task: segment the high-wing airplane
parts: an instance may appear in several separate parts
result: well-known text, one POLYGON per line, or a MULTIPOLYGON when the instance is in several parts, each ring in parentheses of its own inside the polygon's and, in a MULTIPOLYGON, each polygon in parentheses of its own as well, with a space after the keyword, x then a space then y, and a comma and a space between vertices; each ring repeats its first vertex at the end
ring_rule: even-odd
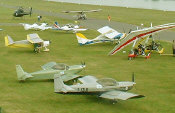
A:
POLYGON ((76 15, 78 20, 86 20, 87 18, 85 13, 96 12, 98 12, 102 10, 103 9, 98 9, 96 10, 91 10, 83 11, 85 10, 79 11, 63 11, 61 12, 68 13, 79 13, 76 15))
POLYGON ((69 31, 73 31, 74 33, 84 31, 88 30, 85 28, 80 28, 80 26, 79 25, 67 24, 61 27, 59 26, 58 22, 55 22, 54 27, 52 29, 56 30, 69 31))
POLYGON ((80 33, 76 33, 76 36, 79 44, 82 45, 86 45, 98 43, 109 42, 119 43, 125 36, 127 34, 123 33, 120 33, 117 31, 113 29, 108 26, 105 26, 97 30, 100 34, 101 33, 102 34, 93 39, 87 39, 84 35, 80 33))
MULTIPOLYGON (((130 58, 128 59, 133 58, 139 55, 140 54, 138 52, 140 48, 142 52, 144 50, 146 49, 149 50, 155 50, 160 52, 160 53, 164 50, 160 50, 156 49, 161 46, 160 45, 155 43, 153 39, 153 41, 151 45, 151 47, 149 44, 148 48, 146 48, 142 45, 140 45, 140 42, 143 40, 149 39, 153 35, 162 31, 170 29, 175 28, 175 23, 167 23, 169 24, 165 24, 151 27, 137 30, 135 31, 131 31, 119 44, 115 46, 113 50, 109 53, 109 55, 113 55, 121 50, 130 44, 133 43, 133 45, 130 53, 128 57, 130 58), (133 48, 136 47, 138 48, 133 48), (139 46, 136 46, 137 45, 139 46)), ((146 55, 146 58, 149 58, 150 56, 150 52, 147 57, 146 55)), ((143 55, 145 56, 144 53, 143 55)), ((142 56, 142 53, 141 54, 142 56)))
POLYGON ((144 97, 143 95, 135 94, 127 92, 125 91, 131 90, 136 83, 134 81, 134 77, 133 75, 132 82, 128 81, 118 82, 115 80, 111 78, 107 78, 97 79, 96 77, 88 75, 81 78, 78 78, 78 82, 79 81, 82 83, 78 83, 74 85, 68 85, 64 84, 62 79, 60 75, 59 74, 55 74, 57 75, 54 75, 54 91, 55 93, 68 94, 85 94, 96 95, 99 97, 115 101, 120 100, 125 100, 135 98, 139 98, 144 97))
POLYGON ((52 27, 48 26, 47 27, 47 23, 41 23, 41 25, 35 24, 37 23, 31 24, 19 23, 23 25, 25 30, 34 29, 35 30, 39 30, 44 31, 42 30, 52 29, 52 27))
POLYGON ((76 75, 80 72, 85 68, 85 64, 69 66, 65 64, 61 63, 51 62, 49 62, 47 63, 42 66, 41 65, 42 70, 30 73, 25 72, 20 65, 16 65, 16 67, 17 77, 19 81, 32 80, 39 80, 54 79, 54 75, 57 74, 61 74, 61 78, 64 82, 74 79, 78 77, 80 77, 80 75, 76 75))
POLYGON ((30 15, 31 17, 32 11, 32 7, 31 7, 29 12, 25 12, 23 8, 24 7, 19 7, 13 14, 14 17, 23 17, 25 15, 30 15))
POLYGON ((40 52, 40 49, 44 48, 43 52, 44 51, 48 51, 50 50, 46 47, 50 45, 50 41, 45 41, 40 38, 38 34, 34 33, 35 34, 28 34, 27 36, 27 40, 13 41, 13 39, 9 36, 7 35, 5 38, 5 46, 13 48, 31 48, 35 51, 33 52, 40 52))

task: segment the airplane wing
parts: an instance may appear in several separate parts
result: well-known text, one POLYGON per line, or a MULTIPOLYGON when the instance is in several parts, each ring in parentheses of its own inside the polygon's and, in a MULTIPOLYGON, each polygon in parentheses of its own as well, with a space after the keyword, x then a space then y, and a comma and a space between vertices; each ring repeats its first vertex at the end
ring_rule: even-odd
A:
POLYGON ((133 31, 126 36, 118 45, 116 45, 112 51, 110 51, 109 55, 113 55, 122 49, 130 44, 137 39, 138 39, 149 36, 162 31, 169 29, 175 28, 175 23, 168 23, 170 24, 166 24, 152 27, 139 30, 133 31))
POLYGON ((61 12, 68 13, 83 13, 94 12, 98 12, 102 10, 103 9, 96 9, 98 10, 94 10, 82 11, 84 10, 80 11, 63 11, 61 12))
POLYGON ((70 80, 72 80, 76 78, 81 77, 81 75, 71 74, 64 74, 66 75, 62 75, 61 77, 64 82, 66 82, 70 80))
POLYGON ((89 76, 84 76, 84 77, 77 79, 84 84, 94 83, 98 83, 96 82, 98 79, 96 77, 88 75, 89 76))
POLYGON ((52 68, 52 67, 56 65, 56 62, 51 62, 47 63, 40 67, 44 70, 47 70, 52 68))
POLYGON ((123 33, 119 33, 119 32, 113 29, 108 26, 105 26, 101 28, 96 31, 100 32, 101 34, 105 34, 103 35, 110 39, 118 39, 116 38, 120 39, 121 35, 123 35, 123 33))
POLYGON ((109 91, 101 94, 99 97, 107 99, 116 100, 125 100, 129 99, 138 98, 145 97, 143 95, 135 94, 126 92, 113 90, 114 91, 109 91))
POLYGON ((39 43, 44 42, 39 36, 39 35, 35 33, 33 34, 28 34, 27 36, 27 40, 31 43, 39 43))

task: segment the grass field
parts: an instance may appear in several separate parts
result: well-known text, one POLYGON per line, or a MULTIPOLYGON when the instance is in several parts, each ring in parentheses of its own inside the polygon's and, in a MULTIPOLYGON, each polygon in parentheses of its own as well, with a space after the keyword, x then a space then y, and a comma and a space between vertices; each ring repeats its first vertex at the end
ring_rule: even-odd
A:
MULTIPOLYGON (((170 56, 161 56, 158 54, 152 54, 151 59, 138 58, 129 62, 127 59, 127 54, 120 53, 113 56, 107 56, 107 54, 115 45, 109 43, 103 44, 99 44, 88 46, 79 46, 75 37, 75 34, 49 30, 47 31, 25 31, 22 26, 5 26, 0 26, 4 30, 0 32, 0 46, 1 50, 0 55, 0 68, 1 72, 0 79, 0 107, 7 113, 119 113, 174 113, 175 97, 174 83, 175 79, 174 77, 175 59, 170 56), (40 66, 50 61, 61 62, 71 65, 78 64, 82 61, 86 62, 87 66, 86 70, 80 73, 83 75, 93 75, 99 78, 104 77, 111 77, 119 81, 131 80, 131 76, 132 72, 135 72, 136 82, 137 83, 136 88, 132 89, 131 92, 145 95, 145 98, 125 101, 120 101, 114 105, 110 102, 106 100, 96 98, 96 96, 76 95, 63 95, 54 93, 53 85, 53 81, 28 81, 24 83, 19 83, 16 76, 15 65, 20 64, 26 72, 33 72, 41 69, 40 66), (19 40, 26 39, 26 35, 30 33, 38 33, 40 37, 47 40, 51 40, 50 51, 47 53, 43 52, 39 54, 35 54, 29 49, 15 49, 4 47, 4 36, 8 34, 15 40, 19 40)), ((173 22, 174 18, 174 12, 168 12, 148 10, 132 9, 113 7, 102 7, 104 13, 89 14, 90 17, 104 19, 108 12, 113 15, 115 10, 122 15, 120 16, 114 16, 115 21, 130 23, 138 25, 142 22, 149 22, 152 20, 158 24, 173 22), (131 11, 134 15, 129 18, 131 19, 126 18, 131 11), (146 16, 148 13, 148 17, 144 17, 143 12, 146 16), (168 16, 161 16, 165 13, 168 16), (99 15, 99 17, 95 17, 95 15, 99 15)), ((71 4, 61 4, 53 2, 46 2, 39 0, 25 0, 21 1, 15 0, 0 0, 2 3, 17 6, 21 5, 24 6, 32 5, 34 8, 46 11, 55 11, 53 12, 61 11, 63 6, 64 8, 71 9, 70 7, 81 9, 82 6, 71 4)), ((13 19, 12 17, 13 9, 9 9, 4 7, 0 7, 0 23, 31 23, 36 22, 36 18, 37 14, 34 14, 31 18, 27 16, 23 19, 13 19)), ((162 44, 165 48, 165 53, 172 53, 172 44, 168 42, 162 42, 162 44)), ((48 21, 51 25, 58 18, 44 16, 43 21, 48 21)), ((92 30, 83 33, 91 38, 97 35, 98 33, 92 30)), ((67 20, 59 19, 61 23, 69 23, 73 21, 67 20)), ((87 6, 86 9, 96 8, 96 6, 87 6)), ((124 50, 128 51, 130 47, 128 47, 124 50)))

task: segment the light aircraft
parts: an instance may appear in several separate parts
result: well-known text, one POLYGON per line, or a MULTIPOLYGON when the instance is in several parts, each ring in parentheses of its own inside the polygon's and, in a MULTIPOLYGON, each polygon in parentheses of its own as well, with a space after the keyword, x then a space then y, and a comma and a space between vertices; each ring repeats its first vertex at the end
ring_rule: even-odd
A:
POLYGON ((51 62, 49 62, 47 63, 42 66, 41 65, 42 70, 30 73, 25 72, 20 65, 16 65, 16 67, 17 77, 19 81, 32 80, 39 80, 54 79, 54 75, 57 74, 61 74, 61 77, 64 82, 74 79, 78 77, 80 77, 80 75, 76 75, 80 72, 86 67, 85 64, 84 62, 84 64, 82 63, 81 65, 77 65, 69 66, 65 64, 61 63, 51 62))
POLYGON ((96 9, 98 10, 93 10, 83 11, 85 10, 79 11, 63 11, 61 12, 68 13, 79 13, 76 15, 78 20, 86 20, 87 18, 85 13, 96 12, 98 12, 102 10, 103 9, 96 9))
POLYGON ((101 33, 102 34, 93 39, 87 39, 84 35, 80 33, 76 33, 76 36, 79 44, 82 45, 96 44, 96 43, 111 42, 118 43, 124 38, 126 34, 124 33, 120 33, 117 31, 113 29, 108 26, 105 26, 97 30, 100 34, 101 33))
POLYGON ((143 55, 147 58, 151 57, 150 56, 150 52, 148 55, 147 57, 144 53, 143 54, 144 49, 151 51, 154 50, 159 51, 157 52, 162 53, 163 51, 163 49, 158 43, 156 44, 153 39, 152 44, 148 45, 148 47, 147 48, 143 47, 145 46, 139 43, 143 41, 141 40, 143 40, 147 41, 153 35, 162 31, 170 29, 175 28, 175 23, 167 23, 169 24, 165 24, 151 27, 137 30, 133 31, 132 31, 117 45, 116 45, 112 51, 110 51, 109 55, 113 55, 121 50, 130 44, 133 43, 133 44, 130 54, 128 56, 129 59, 131 59, 139 55, 139 49, 141 49, 141 55, 143 55), (161 49, 159 50, 158 48, 160 47, 161 49), (139 45, 137 46, 135 45, 139 45), (139 46, 140 45, 140 48, 139 46))
POLYGON ((79 25, 67 24, 61 27, 59 26, 58 22, 55 22, 54 26, 55 27, 51 29, 56 30, 69 31, 73 31, 74 33, 84 31, 86 31, 88 29, 82 28, 81 29, 79 25))
POLYGON ((88 75, 81 78, 78 78, 78 82, 79 81, 82 83, 78 83, 74 85, 68 85, 64 84, 62 79, 59 73, 54 76, 54 91, 55 93, 68 94, 83 94, 81 95, 87 94, 92 95, 96 95, 99 97, 115 101, 120 100, 125 100, 135 98, 139 98, 144 97, 143 95, 135 94, 127 92, 125 91, 131 90, 136 83, 134 81, 134 75, 132 78, 132 82, 128 81, 118 82, 115 80, 111 78, 107 78, 97 79, 96 77, 88 75))
POLYGON ((19 7, 13 14, 14 17, 23 17, 25 15, 30 15, 31 17, 32 11, 32 7, 31 7, 29 12, 25 12, 23 8, 24 7, 19 7))
POLYGON ((50 50, 46 47, 50 45, 50 41, 45 41, 40 38, 38 34, 34 33, 35 34, 28 34, 27 36, 27 40, 13 41, 13 39, 9 36, 7 35, 5 38, 5 46, 13 48, 31 48, 35 51, 33 52, 40 52, 40 49, 45 48, 43 51, 48 51, 50 50))
POLYGON ((34 29, 35 30, 39 30, 43 31, 44 30, 51 29, 53 27, 47 26, 47 23, 41 23, 41 25, 39 25, 35 23, 31 25, 32 24, 19 23, 23 25, 25 30, 34 29))

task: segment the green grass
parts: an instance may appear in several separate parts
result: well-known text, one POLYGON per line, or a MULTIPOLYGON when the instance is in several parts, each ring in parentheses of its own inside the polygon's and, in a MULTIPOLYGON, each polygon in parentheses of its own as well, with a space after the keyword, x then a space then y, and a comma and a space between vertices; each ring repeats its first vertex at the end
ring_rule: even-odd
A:
MULTIPOLYGON (((1 50, 0 55, 0 105, 5 112, 10 113, 83 113, 118 113, 116 112, 124 113, 174 113, 175 97, 174 82, 175 80, 174 75, 175 61, 174 57, 168 56, 161 56, 158 54, 152 54, 151 59, 138 58, 129 62, 127 59, 127 54, 120 53, 113 56, 107 56, 107 53, 115 46, 109 43, 103 44, 99 44, 88 46, 79 46, 75 37, 75 34, 56 31, 49 30, 47 31, 25 31, 22 26, 0 26, 5 31, 0 31, 0 46, 1 50), (33 72, 41 69, 40 66, 50 61, 61 62, 71 65, 78 64, 82 61, 86 62, 88 68, 80 74, 86 75, 93 75, 99 78, 104 77, 111 77, 119 81, 131 80, 131 76, 132 72, 135 72, 136 78, 136 89, 132 89, 131 92, 145 95, 147 97, 140 99, 136 99, 124 101, 120 101, 113 106, 109 101, 96 98, 96 96, 76 95, 63 95, 54 93, 53 82, 51 81, 34 82, 30 81, 23 83, 18 82, 15 69, 15 64, 20 64, 26 72, 33 72), (38 33, 41 38, 52 41, 52 42, 49 48, 50 52, 43 52, 39 54, 35 54, 29 49, 18 49, 8 48, 4 46, 4 36, 8 34, 15 40, 19 40, 26 39, 26 35, 30 33, 38 33)), ((13 9, 11 9, 0 7, 0 23, 23 23, 21 22, 30 23, 36 22, 36 14, 30 18, 26 15, 25 19, 13 19, 11 15, 13 13, 13 9)), ((35 0, 28 0, 27 3, 37 9, 46 10, 60 11, 59 3, 47 2, 39 2, 35 0), (44 7, 49 6, 48 9, 44 7)), ((137 16, 143 14, 138 12, 135 17, 121 19, 118 21, 130 23, 138 24, 142 21, 145 21, 143 16, 137 16), (132 19, 137 18, 139 21, 132 19)), ((160 24, 170 22, 174 17, 170 15, 175 13, 173 12, 166 12, 167 16, 168 17, 160 16, 156 22, 160 24), (167 17, 167 20, 163 19, 167 17)), ((165 48, 165 53, 172 53, 172 44, 167 42, 162 42, 162 44, 165 48)), ((19 1, 15 0, 10 0, 7 2, 4 0, 0 0, 4 3, 19 6, 19 1)), ((42 20, 51 23, 59 18, 45 16, 42 20)), ((134 11, 136 10, 145 12, 145 16, 149 12, 153 15, 160 11, 130 9, 128 10, 134 11)), ((120 17, 116 16, 116 20, 126 15, 126 8, 119 8, 118 12, 123 16, 120 17)), ((97 32, 90 30, 84 33, 89 37, 96 37, 97 32)), ((74 4, 61 4, 68 8, 77 6, 74 4)), ((61 23, 73 22, 70 20, 65 20, 59 19, 61 23)), ((28 6, 24 1, 20 1, 20 5, 28 6)), ((111 7, 111 13, 118 8, 111 7)), ((96 8, 95 6, 88 6, 87 9, 96 8)), ((156 19, 155 17, 147 16, 152 20, 156 19)), ((124 50, 128 51, 130 47, 128 47, 124 50)), ((96 18, 105 18, 102 16, 96 18)), ((98 13, 89 16, 94 16, 98 13)), ((76 10, 80 9, 79 6, 76 10)), ((103 8, 109 8, 108 6, 103 8)))

